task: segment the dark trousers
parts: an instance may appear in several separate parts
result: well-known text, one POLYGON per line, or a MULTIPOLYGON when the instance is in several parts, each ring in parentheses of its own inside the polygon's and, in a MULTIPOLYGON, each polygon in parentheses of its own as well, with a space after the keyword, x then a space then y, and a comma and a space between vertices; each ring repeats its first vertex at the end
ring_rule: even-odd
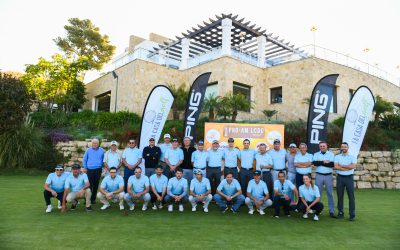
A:
POLYGON ((209 179, 211 187, 211 193, 214 197, 217 188, 220 183, 221 179, 221 167, 207 167, 206 172, 206 177, 209 179))
POLYGON ((87 172, 88 178, 90 185, 90 189, 92 193, 91 198, 91 202, 94 203, 96 199, 97 192, 101 176, 102 170, 102 168, 98 168, 96 169, 88 169, 87 172))
MULTIPOLYGON (((151 203, 153 203, 153 204, 157 202, 157 198, 155 194, 153 194, 155 193, 151 191, 150 193, 151 199, 151 203)), ((165 204, 165 198, 164 196, 161 202, 163 204, 165 204)), ((162 196, 162 193, 161 192, 157 192, 159 196, 162 196)))
POLYGON ((53 198, 53 197, 58 199, 61 203, 62 202, 63 196, 63 192, 58 193, 57 191, 57 197, 55 197, 52 195, 52 193, 46 190, 44 190, 44 198, 47 206, 50 205, 51 205, 51 203, 50 199, 53 198))
MULTIPOLYGON (((242 194, 245 195, 247 191, 248 182, 253 179, 253 173, 252 169, 248 169, 242 168, 240 171, 239 176, 240 174, 240 182, 242 190, 242 194)), ((271 192, 270 190, 269 192, 271 192)))
POLYGON ((134 170, 129 169, 126 165, 124 168, 124 177, 123 175, 124 183, 124 192, 127 193, 127 186, 128 180, 130 176, 134 175, 134 170))
POLYGON ((270 195, 271 200, 275 199, 274 198, 274 197, 273 180, 272 175, 270 171, 265 171, 267 172, 262 172, 262 178, 264 182, 266 182, 267 187, 270 195))
POLYGON ((224 174, 227 174, 225 173, 231 172, 233 176, 236 180, 239 180, 239 173, 237 167, 233 168, 225 167, 224 170, 224 174))
POLYGON ((291 207, 290 208, 291 199, 287 200, 284 198, 279 197, 281 196, 275 196, 273 202, 273 203, 275 210, 275 216, 279 216, 280 212, 280 207, 284 206, 283 207, 283 208, 285 215, 289 215, 291 207))
POLYGON ((296 186, 298 190, 300 186, 304 184, 303 179, 303 174, 296 173, 296 186))
MULTIPOLYGON (((320 202, 318 202, 314 204, 311 208, 313 210, 315 210, 316 215, 319 215, 323 209, 324 207, 322 203, 320 202)), ((298 206, 298 210, 303 213, 307 212, 306 211, 306 207, 305 204, 301 201, 300 201, 298 206)), ((313 202, 307 202, 308 206, 309 205, 313 202)))
POLYGON ((169 179, 174 177, 175 175, 175 173, 170 170, 170 168, 167 163, 161 161, 160 164, 163 168, 163 174, 169 179))
POLYGON ((349 213, 350 217, 354 217, 355 215, 355 203, 354 186, 354 182, 353 175, 346 176, 340 175, 338 173, 337 177, 336 182, 337 180, 336 187, 338 200, 338 204, 337 206, 339 213, 343 213, 343 208, 344 190, 345 188, 347 193, 349 201, 349 213))

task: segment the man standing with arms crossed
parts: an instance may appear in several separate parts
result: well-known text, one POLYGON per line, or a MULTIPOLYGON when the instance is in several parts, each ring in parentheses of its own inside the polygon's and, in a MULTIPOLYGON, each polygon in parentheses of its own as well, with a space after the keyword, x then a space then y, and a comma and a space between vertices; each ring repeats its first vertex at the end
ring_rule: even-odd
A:
POLYGON ((234 140, 233 138, 229 138, 228 141, 228 148, 224 150, 224 157, 223 157, 225 162, 224 166, 225 166, 224 170, 232 172, 233 176, 236 180, 239 180, 238 163, 238 159, 240 156, 240 151, 236 148, 234 146, 234 140))
POLYGON ((145 161, 145 175, 149 177, 155 173, 156 166, 160 163, 159 162, 161 154, 161 149, 157 146, 155 146, 155 139, 150 137, 149 142, 149 146, 146 146, 143 150, 142 156, 145 161))
POLYGON ((246 193, 249 181, 253 179, 253 166, 255 166, 255 158, 256 152, 254 149, 250 149, 250 140, 246 138, 243 142, 243 148, 240 152, 239 156, 240 162, 240 170, 239 174, 240 178, 240 182, 242 189, 242 194, 246 193))
POLYGON ((122 155, 122 159, 124 166, 125 164, 124 171, 124 188, 125 194, 127 191, 127 185, 129 177, 133 175, 134 174, 134 170, 142 161, 142 154, 140 149, 136 147, 136 142, 134 139, 130 139, 128 143, 129 147, 124 150, 122 155))
POLYGON ((193 167, 193 174, 196 175, 197 171, 198 170, 202 170, 204 176, 205 174, 206 176, 206 170, 208 157, 208 153, 205 149, 204 151, 204 142, 200 140, 197 144, 198 148, 198 150, 194 151, 191 159, 193 167))
POLYGON ((224 164, 223 157, 224 153, 223 150, 219 150, 219 142, 215 139, 212 143, 212 147, 209 149, 208 154, 208 165, 206 173, 206 175, 209 180, 211 184, 211 193, 214 197, 216 190, 221 181, 221 175, 223 175, 224 164))
POLYGON ((172 177, 172 173, 171 175, 170 171, 169 167, 165 161, 165 154, 168 149, 172 148, 171 138, 170 134, 164 134, 164 139, 163 143, 159 144, 158 145, 161 151, 160 161, 160 165, 163 167, 163 171, 164 175, 168 178, 170 178, 172 177))
POLYGON ((279 139, 275 139, 274 142, 274 148, 268 151, 268 153, 271 157, 273 162, 272 166, 273 166, 272 174, 273 178, 273 182, 274 181, 278 179, 278 173, 281 171, 287 171, 285 170, 286 166, 286 153, 287 153, 285 149, 281 148, 281 143, 279 139))
POLYGON ((324 184, 328 198, 329 212, 331 218, 336 218, 334 208, 333 185, 333 176, 334 158, 334 154, 328 150, 327 142, 323 141, 319 142, 320 151, 315 153, 313 157, 313 164, 316 168, 315 184, 318 188, 322 200, 323 189, 324 184))
POLYGON ((192 146, 191 145, 191 140, 189 137, 185 137, 183 141, 183 145, 181 148, 183 152, 184 156, 183 163, 182 161, 181 167, 183 170, 183 177, 188 180, 189 184, 193 177, 193 167, 191 159, 192 159, 192 155, 196 150, 197 149, 192 146))
POLYGON ((99 140, 97 139, 92 139, 92 147, 88 148, 83 157, 83 167, 88 170, 87 171, 87 176, 89 180, 91 193, 92 194, 91 199, 91 203, 95 205, 96 196, 101 176, 102 172, 103 163, 104 157, 104 152, 103 148, 99 147, 99 140))
POLYGON ((172 141, 172 148, 171 148, 166 151, 164 161, 165 161, 167 165, 169 170, 168 173, 170 173, 171 176, 168 176, 166 177, 170 178, 173 176, 171 175, 175 175, 175 169, 181 165, 183 161, 184 157, 183 150, 177 146, 179 146, 178 140, 175 137, 172 141))
POLYGON ((354 178, 353 176, 357 161, 356 157, 352 155, 349 155, 348 150, 349 148, 348 143, 344 142, 341 145, 341 149, 342 153, 335 156, 334 163, 336 171, 337 177, 336 187, 338 200, 338 204, 337 206, 339 211, 337 217, 342 218, 344 217, 343 204, 344 189, 346 189, 348 195, 349 203, 349 216, 350 214, 349 220, 354 222, 355 216, 355 207, 354 184, 354 178))

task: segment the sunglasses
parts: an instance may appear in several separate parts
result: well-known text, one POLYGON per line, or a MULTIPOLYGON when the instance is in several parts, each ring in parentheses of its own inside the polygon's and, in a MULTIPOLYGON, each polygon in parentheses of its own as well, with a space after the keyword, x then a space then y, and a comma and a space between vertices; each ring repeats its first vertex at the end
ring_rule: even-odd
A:
POLYGON ((135 144, 135 142, 129 142, 129 144, 135 144))
POLYGON ((56 169, 56 171, 63 171, 63 169, 56 169))

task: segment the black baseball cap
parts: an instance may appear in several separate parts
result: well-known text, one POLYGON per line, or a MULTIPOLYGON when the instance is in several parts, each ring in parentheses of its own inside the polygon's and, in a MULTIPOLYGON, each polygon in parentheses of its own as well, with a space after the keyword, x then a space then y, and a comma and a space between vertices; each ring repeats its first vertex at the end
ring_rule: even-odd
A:
POLYGON ((156 140, 152 137, 148 140, 150 141, 154 141, 156 140))
POLYGON ((229 138, 228 141, 229 142, 234 142, 234 139, 233 138, 229 138))
POLYGON ((274 143, 273 141, 274 145, 275 143, 279 143, 282 142, 278 139, 274 139, 274 143))
POLYGON ((204 141, 200 140, 200 142, 199 140, 197 144, 204 145, 204 141))
POLYGON ((79 169, 82 167, 78 164, 74 164, 72 167, 72 169, 79 169))
POLYGON ((261 171, 257 170, 255 171, 254 171, 253 175, 261 175, 261 171))

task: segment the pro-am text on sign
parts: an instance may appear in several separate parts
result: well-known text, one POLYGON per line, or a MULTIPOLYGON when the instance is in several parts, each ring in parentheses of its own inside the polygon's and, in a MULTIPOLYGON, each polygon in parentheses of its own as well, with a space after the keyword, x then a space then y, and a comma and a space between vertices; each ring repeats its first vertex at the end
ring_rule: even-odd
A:
POLYGON ((224 137, 241 138, 264 138, 265 136, 265 128, 263 127, 243 126, 225 126, 224 129, 224 137))

